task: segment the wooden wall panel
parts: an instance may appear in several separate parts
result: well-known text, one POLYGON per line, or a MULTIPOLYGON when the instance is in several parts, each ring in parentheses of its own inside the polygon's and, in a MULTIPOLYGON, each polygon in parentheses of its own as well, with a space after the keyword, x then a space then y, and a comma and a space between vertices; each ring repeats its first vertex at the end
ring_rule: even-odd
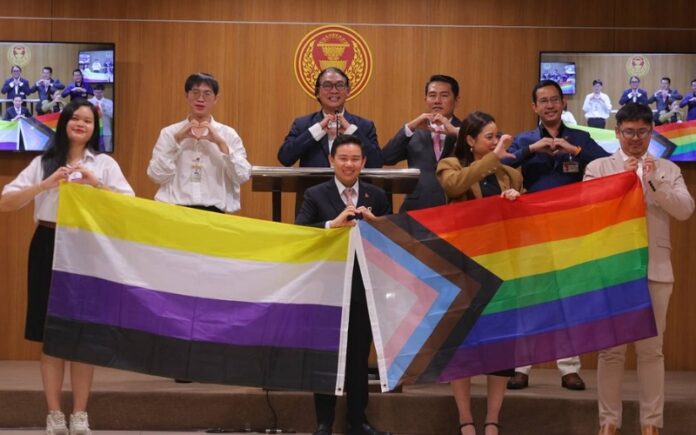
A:
MULTIPOLYGON (((0 39, 75 41, 107 41, 116 43, 117 78, 116 157, 139 196, 152 198, 157 186, 144 174, 160 128, 183 118, 187 114, 182 81, 193 71, 207 71, 219 77, 221 92, 214 116, 233 127, 242 135, 251 162, 258 165, 277 165, 276 152, 294 118, 318 109, 318 104, 301 90, 294 76, 292 62, 297 44, 306 33, 324 23, 345 23, 363 35, 374 55, 374 69, 371 81, 363 93, 347 104, 348 110, 376 121, 380 144, 384 144, 398 128, 424 110, 424 83, 431 74, 444 73, 458 77, 462 89, 457 113, 462 116, 475 109, 492 112, 505 132, 515 133, 535 125, 529 92, 538 75, 538 51, 696 51, 696 32, 686 18, 678 18, 667 25, 654 19, 666 10, 678 17, 690 16, 691 4, 678 1, 663 6, 640 0, 630 10, 634 20, 628 20, 626 9, 637 2, 622 0, 576 2, 495 0, 375 1, 362 0, 341 4, 301 0, 296 2, 202 0, 198 2, 139 0, 81 2, 77 0, 26 1, 26 16, 57 18, 41 20, 0 19, 0 39), (632 21, 646 28, 638 30, 632 21)), ((18 212, 0 214, 0 251, 5 253, 0 266, 0 301, 0 359, 36 358, 39 348, 22 340, 26 279, 26 252, 33 229, 30 207, 18 212)), ((677 277, 665 348, 668 368, 696 370, 696 355, 686 331, 693 331, 696 323, 689 315, 689 307, 696 305, 696 293, 688 291, 696 284, 693 249, 689 249, 696 232, 696 219, 674 226, 674 256, 677 277)), ((243 216, 270 219, 270 195, 252 192, 249 183, 242 188, 243 216)), ((0 160, 0 185, 8 182, 29 162, 30 156, 1 155, 0 160)), ((682 165, 691 190, 696 194, 696 166, 682 165)), ((284 221, 292 221, 291 195, 285 198, 284 221)), ((585 366, 594 367, 594 355, 583 356, 585 366)), ((5 17, 22 16, 21 10, 5 11, 5 17)))

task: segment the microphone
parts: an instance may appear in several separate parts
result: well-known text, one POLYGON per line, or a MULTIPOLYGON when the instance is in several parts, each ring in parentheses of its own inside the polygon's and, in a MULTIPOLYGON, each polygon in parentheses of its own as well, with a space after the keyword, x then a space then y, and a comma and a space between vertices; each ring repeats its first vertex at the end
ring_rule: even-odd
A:
POLYGON ((335 123, 335 127, 336 131, 335 136, 338 137, 339 131, 339 124, 340 122, 338 118, 340 114, 340 112, 339 110, 335 110, 335 113, 334 113, 336 117, 335 123))

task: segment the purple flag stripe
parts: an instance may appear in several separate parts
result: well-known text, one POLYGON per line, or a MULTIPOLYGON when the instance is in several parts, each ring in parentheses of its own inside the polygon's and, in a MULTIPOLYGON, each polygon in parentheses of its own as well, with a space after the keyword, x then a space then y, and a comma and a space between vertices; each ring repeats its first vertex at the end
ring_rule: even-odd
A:
POLYGON ((0 150, 5 150, 14 151, 18 150, 18 146, 17 142, 0 142, 0 150))
POLYGON ((93 277, 54 270, 48 311, 50 315, 62 318, 137 330, 162 336, 187 340, 246 346, 273 346, 339 352, 341 307, 304 304, 256 303, 216 300, 173 294, 105 280, 93 277))
POLYGON ((607 348, 657 335, 652 308, 648 307, 619 315, 559 330, 497 342, 480 346, 459 349, 441 374, 440 381, 444 381, 533 364, 607 348))

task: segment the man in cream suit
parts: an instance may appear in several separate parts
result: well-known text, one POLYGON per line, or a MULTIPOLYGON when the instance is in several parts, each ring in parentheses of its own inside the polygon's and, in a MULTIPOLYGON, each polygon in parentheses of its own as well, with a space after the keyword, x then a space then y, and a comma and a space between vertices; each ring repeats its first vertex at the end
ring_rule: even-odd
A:
MULTIPOLYGON (((670 161, 652 156, 648 152, 653 124, 653 114, 648 106, 640 104, 626 104, 616 115, 616 134, 622 146, 612 156, 595 160, 586 167, 585 180, 625 171, 635 171, 641 180, 645 197, 648 234, 648 284, 653 306, 658 336, 634 342, 637 355, 639 386, 641 435, 657 435, 663 423, 664 385, 664 361, 662 350, 668 304, 674 280, 670 257, 670 217, 685 221, 694 211, 694 201, 687 189, 679 167, 670 161)), ((622 410, 621 389, 624 368, 626 344, 601 351, 599 357, 597 375, 600 435, 614 434, 621 425, 622 410)))

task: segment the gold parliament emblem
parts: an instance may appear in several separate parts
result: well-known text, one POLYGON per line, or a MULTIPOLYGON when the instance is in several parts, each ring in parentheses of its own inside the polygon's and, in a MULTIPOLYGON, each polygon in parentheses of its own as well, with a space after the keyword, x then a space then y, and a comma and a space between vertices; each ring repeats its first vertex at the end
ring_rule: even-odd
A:
POLYGON ((303 90, 311 97, 315 99, 315 85, 317 76, 321 70, 331 67, 338 68, 345 72, 350 81, 351 90, 347 100, 351 100, 360 94, 366 86, 371 76, 373 66, 372 55, 369 48, 363 38, 355 31, 347 27, 336 25, 330 25, 316 28, 305 35, 296 50, 294 60, 295 76, 303 90))

